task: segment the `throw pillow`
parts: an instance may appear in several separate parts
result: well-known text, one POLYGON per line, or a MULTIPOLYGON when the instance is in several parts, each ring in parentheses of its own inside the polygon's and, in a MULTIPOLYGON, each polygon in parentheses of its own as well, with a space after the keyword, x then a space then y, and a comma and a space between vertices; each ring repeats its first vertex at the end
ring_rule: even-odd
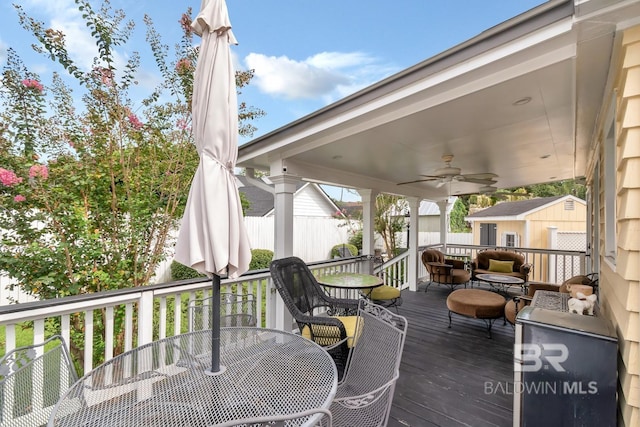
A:
POLYGON ((499 273, 509 273, 513 272, 513 267, 514 261, 502 261, 491 259, 489 261, 489 271, 499 273))

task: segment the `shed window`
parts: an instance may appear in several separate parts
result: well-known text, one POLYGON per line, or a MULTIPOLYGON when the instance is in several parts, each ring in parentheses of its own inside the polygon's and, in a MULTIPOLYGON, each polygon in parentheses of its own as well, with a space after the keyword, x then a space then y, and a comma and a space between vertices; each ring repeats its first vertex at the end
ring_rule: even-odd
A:
POLYGON ((502 245, 506 247, 516 247, 519 245, 517 233, 511 232, 504 232, 502 236, 502 245))

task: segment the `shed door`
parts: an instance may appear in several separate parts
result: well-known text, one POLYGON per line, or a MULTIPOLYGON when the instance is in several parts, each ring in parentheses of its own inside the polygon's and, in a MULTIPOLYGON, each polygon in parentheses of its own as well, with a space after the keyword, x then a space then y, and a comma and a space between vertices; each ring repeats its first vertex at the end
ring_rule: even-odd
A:
POLYGON ((496 244, 496 236, 497 224, 493 223, 480 223, 480 245, 495 246, 496 244))

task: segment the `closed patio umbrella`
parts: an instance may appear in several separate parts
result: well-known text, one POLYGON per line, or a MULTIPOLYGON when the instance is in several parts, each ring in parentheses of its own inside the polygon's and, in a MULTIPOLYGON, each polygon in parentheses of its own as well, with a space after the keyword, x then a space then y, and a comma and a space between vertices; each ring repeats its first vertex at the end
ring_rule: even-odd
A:
POLYGON ((201 10, 192 24, 194 31, 202 37, 194 79, 192 110, 194 138, 200 160, 192 182, 175 249, 175 260, 211 277, 212 281, 212 359, 211 374, 221 372, 219 356, 220 300, 220 276, 237 277, 248 270, 251 257, 250 246, 243 220, 243 215, 234 172, 237 157, 238 111, 235 78, 230 52, 230 44, 238 44, 232 32, 225 0, 202 0, 201 10))

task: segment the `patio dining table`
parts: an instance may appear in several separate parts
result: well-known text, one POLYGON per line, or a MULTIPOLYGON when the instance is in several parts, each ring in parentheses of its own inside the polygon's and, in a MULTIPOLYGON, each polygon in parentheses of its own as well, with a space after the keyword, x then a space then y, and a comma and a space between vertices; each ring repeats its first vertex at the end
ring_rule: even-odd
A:
POLYGON ((360 273, 346 272, 319 275, 316 279, 322 286, 337 289, 341 298, 347 298, 354 297, 349 293, 354 290, 367 292, 372 289, 383 285, 383 281, 380 277, 373 275, 360 273))
MULTIPOLYGON (((328 409, 337 390, 337 369, 329 354, 317 344, 298 335, 273 329, 240 327, 221 329, 220 340, 222 373, 210 375, 204 372, 211 364, 211 330, 191 332, 152 342, 117 356, 92 370, 72 386, 56 405, 49 421, 48 426, 212 426, 240 419, 285 416, 316 409, 328 409)), ((314 414, 297 418, 288 425, 300 426, 313 425, 322 414, 314 414)))

